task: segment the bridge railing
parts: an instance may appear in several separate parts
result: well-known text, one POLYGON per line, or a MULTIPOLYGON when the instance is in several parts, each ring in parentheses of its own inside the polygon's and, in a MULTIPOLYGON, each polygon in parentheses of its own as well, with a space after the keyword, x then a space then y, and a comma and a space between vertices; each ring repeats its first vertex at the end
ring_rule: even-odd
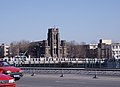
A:
POLYGON ((20 66, 27 66, 25 67, 29 66, 33 66, 36 67, 34 66, 45 67, 70 67, 85 68, 120 68, 120 60, 111 59, 109 60, 106 58, 101 59, 95 58, 56 58, 48 57, 50 58, 44 57, 40 57, 42 58, 28 58, 24 59, 18 58, 4 58, 4 60, 8 61, 11 65, 20 66))

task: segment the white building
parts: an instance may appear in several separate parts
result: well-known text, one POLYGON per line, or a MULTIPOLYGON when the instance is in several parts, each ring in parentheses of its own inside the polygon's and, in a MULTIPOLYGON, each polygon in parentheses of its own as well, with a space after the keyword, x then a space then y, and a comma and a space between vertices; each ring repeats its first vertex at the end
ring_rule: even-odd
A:
POLYGON ((0 47, 0 55, 2 58, 5 57, 9 57, 10 49, 9 51, 10 47, 11 46, 4 44, 3 43, 0 47))
POLYGON ((105 43, 107 45, 111 45, 112 44, 112 40, 102 39, 100 39, 100 43, 105 43))
POLYGON ((112 50, 112 57, 114 57, 116 59, 120 59, 120 43, 112 43, 111 47, 112 46, 111 48, 112 50))

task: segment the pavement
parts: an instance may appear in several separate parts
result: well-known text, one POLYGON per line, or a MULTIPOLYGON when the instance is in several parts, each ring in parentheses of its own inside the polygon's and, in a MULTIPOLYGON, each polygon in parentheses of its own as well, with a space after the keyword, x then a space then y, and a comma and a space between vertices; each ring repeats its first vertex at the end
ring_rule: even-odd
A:
POLYGON ((36 74, 32 76, 30 75, 32 74, 25 74, 24 77, 23 77, 18 81, 16 82, 17 86, 18 87, 120 87, 119 80, 120 82, 120 77, 118 76, 97 76, 97 78, 92 78, 95 76, 93 75, 88 75, 72 74, 63 74, 63 77, 59 77, 62 75, 60 74, 36 74))

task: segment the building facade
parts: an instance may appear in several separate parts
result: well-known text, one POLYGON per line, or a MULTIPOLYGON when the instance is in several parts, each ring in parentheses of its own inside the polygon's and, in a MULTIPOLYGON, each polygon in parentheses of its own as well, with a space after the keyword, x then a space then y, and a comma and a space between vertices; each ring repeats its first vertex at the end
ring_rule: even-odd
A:
POLYGON ((112 58, 112 53, 111 46, 112 42, 113 41, 109 40, 100 39, 98 45, 98 57, 99 59, 104 58, 109 58, 107 59, 112 58))
POLYGON ((9 57, 10 53, 10 46, 5 44, 2 44, 0 47, 0 56, 1 58, 8 57, 9 57))
POLYGON ((98 44, 90 44, 89 47, 87 54, 87 57, 90 58, 96 58, 100 59, 105 58, 109 58, 107 59, 113 58, 112 55, 112 48, 111 50, 112 46, 111 48, 112 44, 112 41, 111 40, 101 39, 100 39, 98 44))
POLYGON ((49 30, 48 28, 47 40, 40 41, 36 42, 32 42, 31 44, 33 53, 35 54, 30 56, 34 57, 59 57, 57 58, 62 57, 66 57, 67 55, 66 45, 66 41, 64 40, 60 40, 60 36, 59 29, 57 28, 50 28, 49 30))
POLYGON ((112 51, 112 57, 116 59, 120 59, 120 43, 112 43, 111 47, 112 51))
POLYGON ((87 52, 87 58, 97 58, 98 56, 98 51, 97 53, 98 49, 98 44, 89 44, 89 48, 87 52))
POLYGON ((110 40, 100 39, 98 44, 89 44, 89 48, 87 52, 87 57, 90 58, 97 58, 101 59, 103 58, 112 59, 110 58, 115 59, 120 59, 120 43, 112 43, 112 41, 110 40))

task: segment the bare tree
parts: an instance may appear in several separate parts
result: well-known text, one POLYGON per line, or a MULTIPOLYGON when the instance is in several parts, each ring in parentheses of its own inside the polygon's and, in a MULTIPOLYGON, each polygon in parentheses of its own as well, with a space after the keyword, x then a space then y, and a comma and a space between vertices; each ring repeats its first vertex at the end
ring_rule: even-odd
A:
POLYGON ((85 58, 86 57, 86 53, 88 48, 88 44, 87 46, 85 42, 83 42, 80 44, 76 43, 78 42, 72 41, 71 42, 67 42, 67 49, 68 57, 77 58, 85 58))
POLYGON ((74 57, 75 44, 75 41, 70 41, 72 42, 67 42, 67 49, 68 57, 74 57))
POLYGON ((11 52, 11 57, 15 56, 16 55, 20 55, 18 54, 23 53, 27 51, 28 49, 28 47, 30 42, 25 40, 22 40, 18 42, 14 41, 10 44, 10 52, 11 50, 10 54, 11 52))
POLYGON ((29 41, 21 40, 18 45, 19 45, 19 52, 22 53, 26 52, 28 49, 30 41, 29 43, 29 41))

